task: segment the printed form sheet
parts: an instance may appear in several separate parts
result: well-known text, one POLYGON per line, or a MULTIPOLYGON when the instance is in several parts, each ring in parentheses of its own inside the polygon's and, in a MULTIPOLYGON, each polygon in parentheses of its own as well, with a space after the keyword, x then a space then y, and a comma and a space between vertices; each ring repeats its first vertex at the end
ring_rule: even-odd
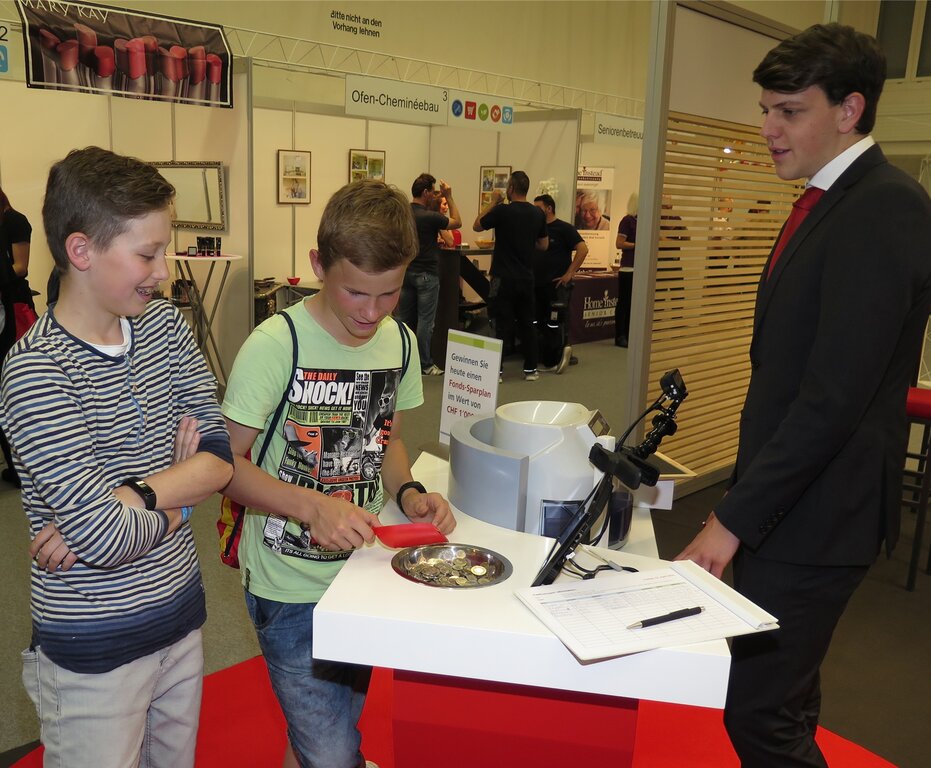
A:
POLYGON ((679 562, 667 568, 636 573, 612 573, 587 581, 555 584, 519 590, 515 595, 583 662, 656 648, 690 644, 776 628, 778 620, 691 562, 679 562), (632 624, 679 610, 698 607, 704 608, 699 614, 642 628, 629 628, 632 624))

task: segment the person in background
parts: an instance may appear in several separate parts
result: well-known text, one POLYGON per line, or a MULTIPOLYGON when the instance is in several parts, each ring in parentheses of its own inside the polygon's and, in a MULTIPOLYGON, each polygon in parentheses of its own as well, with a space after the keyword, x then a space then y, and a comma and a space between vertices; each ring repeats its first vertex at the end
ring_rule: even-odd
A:
POLYGON ((576 227, 581 230, 597 230, 604 231, 610 229, 609 217, 602 214, 600 197, 597 191, 589 189, 580 192, 577 197, 577 204, 578 210, 576 222, 576 227))
POLYGON ((515 322, 518 330, 524 358, 523 377, 525 381, 538 381, 538 343, 534 326, 534 277, 533 266, 538 256, 538 251, 546 251, 549 243, 545 216, 541 210, 527 200, 530 182, 526 172, 514 171, 510 177, 505 191, 510 204, 502 205, 503 197, 498 189, 492 192, 491 200, 478 215, 473 224, 474 232, 495 229, 494 251, 490 272, 489 307, 495 320, 498 338, 506 342, 513 339, 515 322))
MULTIPOLYGON (((26 216, 14 209, 4 191, 0 187, 0 298, 2 302, 2 314, 0 318, 0 361, 9 352, 18 337, 14 304, 21 303, 35 311, 33 299, 27 279, 32 228, 26 216)), ((9 444, 4 434, 0 429, 0 445, 6 465, 0 474, 3 480, 18 488, 21 484, 13 462, 9 444)))
MULTIPOLYGON (((451 249, 461 245, 462 241, 461 233, 461 229, 441 230, 438 234, 438 239, 437 241, 441 248, 447 249, 451 249)), ((439 212, 443 215, 449 217, 449 205, 446 197, 439 197, 437 200, 439 212)))
POLYGON ((32 532, 32 640, 23 655, 23 682, 39 716, 46 765, 110 768, 133 765, 193 767, 203 676, 201 627, 206 619, 204 591, 189 519, 193 506, 224 486, 233 474, 229 439, 216 399, 216 384, 181 313, 168 302, 151 298, 160 281, 168 278, 165 250, 171 240, 171 207, 174 189, 151 165, 95 147, 72 151, 50 169, 43 211, 44 228, 61 280, 60 297, 6 356, 0 391, 0 422, 11 443, 22 486, 22 503, 32 532))
POLYGON ((618 299, 615 310, 615 329, 616 333, 615 344, 620 347, 628 347, 633 279, 637 233, 637 220, 639 204, 639 196, 637 192, 632 192, 628 200, 627 213, 619 223, 615 245, 621 252, 620 267, 618 273, 618 299))
POLYGON ((736 461, 729 489, 694 540, 679 554, 719 577, 732 561, 735 589, 779 619, 778 630, 734 638, 724 720, 741 765, 757 768, 823 768, 827 765, 815 739, 821 700, 819 671, 840 616, 884 544, 889 553, 899 537, 902 473, 907 442, 906 395, 919 360, 931 302, 931 199, 916 181, 888 163, 871 134, 886 73, 885 57, 873 38, 845 25, 816 25, 784 41, 767 53, 752 75, 761 88, 762 130, 780 180, 806 179, 806 189, 771 254, 759 284, 756 315, 750 347, 750 381, 742 413, 736 461))
POLYGON ((538 336, 543 338, 553 331, 558 343, 550 345, 541 342, 541 371, 562 374, 569 364, 573 349, 567 342, 566 322, 573 277, 581 266, 588 254, 588 246, 575 227, 555 216, 555 200, 548 193, 534 197, 534 204, 543 211, 546 217, 548 240, 549 244, 546 252, 535 259, 534 268, 536 318, 538 336))
POLYGON ((314 608, 353 550, 373 541, 386 491, 411 520, 434 523, 444 534, 452 531, 456 524, 446 499, 413 481, 407 452, 401 437, 401 413, 423 403, 422 382, 416 366, 405 367, 411 356, 411 332, 390 316, 401 293, 407 264, 418 253, 418 236, 407 200, 395 189, 377 181, 358 181, 340 188, 327 203, 318 230, 318 250, 311 250, 311 267, 323 286, 318 293, 284 310, 293 323, 298 347, 298 371, 292 371, 292 338, 286 318, 276 315, 261 323, 247 339, 235 360, 223 404, 236 461, 234 477, 223 493, 248 507, 239 552, 247 608, 254 625, 275 693, 287 721, 289 749, 285 765, 356 768, 365 764, 360 753, 361 736, 357 726, 371 673, 367 668, 313 658, 314 608), (261 468, 246 458, 258 454, 268 429, 274 430, 261 468), (270 424, 285 389, 291 392, 279 423, 270 424), (326 383, 324 387, 292 387, 292 382, 326 383), (289 443, 288 434, 298 437, 302 452, 289 443))
POLYGON ((407 268, 398 308, 399 317, 410 327, 415 329, 421 371, 423 375, 442 375, 443 371, 432 360, 431 347, 439 293, 439 266, 440 248, 438 241, 440 231, 458 229, 461 225, 461 219, 449 185, 440 180, 440 193, 448 202, 452 214, 448 217, 430 208, 435 204, 437 195, 434 188, 437 179, 427 173, 422 173, 414 181, 411 188, 412 200, 410 206, 417 229, 419 244, 418 252, 407 268))

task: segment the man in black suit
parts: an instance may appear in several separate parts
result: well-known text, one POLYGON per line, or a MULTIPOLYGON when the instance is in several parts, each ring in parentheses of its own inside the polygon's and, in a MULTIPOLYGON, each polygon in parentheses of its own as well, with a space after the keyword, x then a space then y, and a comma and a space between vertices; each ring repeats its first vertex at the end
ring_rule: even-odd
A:
POLYGON ((907 440, 905 396, 918 362, 931 302, 931 200, 916 182, 889 164, 870 136, 885 75, 885 59, 873 39, 845 25, 816 25, 770 50, 753 74, 762 88, 763 131, 780 179, 804 179, 824 192, 795 231, 776 246, 760 280, 750 353, 752 374, 742 415, 737 460, 728 493, 716 507, 700 533, 678 557, 693 560, 718 577, 733 557, 735 588, 781 620, 778 630, 734 639, 724 723, 744 767, 827 766, 814 738, 820 707, 819 669, 842 611, 884 543, 889 551, 898 539, 902 468, 907 440))

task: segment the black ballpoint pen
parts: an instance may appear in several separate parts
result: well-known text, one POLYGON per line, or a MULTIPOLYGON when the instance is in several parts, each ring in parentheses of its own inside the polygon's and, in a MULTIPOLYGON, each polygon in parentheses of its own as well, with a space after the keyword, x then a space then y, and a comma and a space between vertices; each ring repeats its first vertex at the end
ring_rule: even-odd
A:
POLYGON ((697 615, 704 611, 704 607, 698 606, 674 611, 667 614, 645 619, 628 625, 627 629, 633 629, 644 628, 692 616, 697 615))

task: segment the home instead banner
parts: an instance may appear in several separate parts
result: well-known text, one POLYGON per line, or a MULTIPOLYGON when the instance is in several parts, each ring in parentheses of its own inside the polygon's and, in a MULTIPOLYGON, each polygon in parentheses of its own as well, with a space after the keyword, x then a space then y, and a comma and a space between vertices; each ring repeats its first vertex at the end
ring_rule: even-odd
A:
POLYGON ((99 93, 134 98, 232 108, 232 56, 222 29, 218 26, 88 3, 41 0, 16 0, 23 26, 27 86, 33 88, 99 93))

